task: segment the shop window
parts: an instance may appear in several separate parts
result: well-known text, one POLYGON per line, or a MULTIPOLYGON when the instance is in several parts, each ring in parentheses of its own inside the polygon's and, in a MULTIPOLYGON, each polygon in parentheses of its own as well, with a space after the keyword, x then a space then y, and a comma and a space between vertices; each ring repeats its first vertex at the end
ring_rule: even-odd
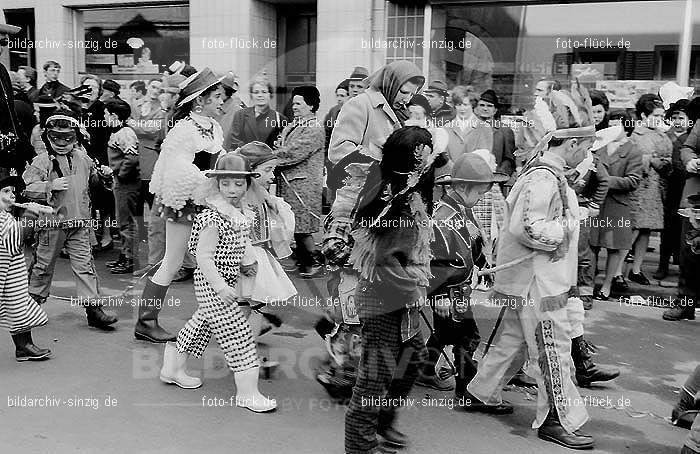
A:
POLYGON ((421 69, 423 62, 423 50, 422 43, 424 39, 424 6, 417 4, 405 4, 387 3, 387 36, 386 63, 398 60, 407 60, 414 63, 421 69))
POLYGON ((88 73, 103 75, 116 79, 143 78, 135 77, 160 73, 173 62, 178 60, 189 62, 189 8, 184 4, 164 7, 145 7, 110 9, 91 9, 82 11, 82 21, 84 28, 85 42, 92 44, 85 49, 85 68, 88 73))
MULTIPOLYGON (((427 49, 422 57, 429 59, 429 80, 444 80, 449 86, 470 85, 478 92, 493 88, 503 103, 503 113, 518 113, 532 104, 535 83, 541 79, 552 79, 567 87, 572 78, 577 77, 589 88, 609 90, 612 107, 629 107, 631 98, 616 95, 622 93, 655 92, 662 83, 676 78, 675 69, 679 44, 679 27, 685 11, 685 1, 573 2, 545 2, 525 1, 503 2, 451 1, 431 1, 431 40, 452 43, 451 50, 427 49)), ((700 61, 694 52, 691 62, 691 84, 699 84, 697 71, 700 61)))
POLYGON ((9 56, 10 69, 15 70, 20 66, 27 66, 36 67, 36 53, 34 48, 31 44, 35 38, 35 30, 34 9, 13 9, 11 10, 4 10, 7 23, 20 27, 21 29, 16 35, 10 35, 9 56))

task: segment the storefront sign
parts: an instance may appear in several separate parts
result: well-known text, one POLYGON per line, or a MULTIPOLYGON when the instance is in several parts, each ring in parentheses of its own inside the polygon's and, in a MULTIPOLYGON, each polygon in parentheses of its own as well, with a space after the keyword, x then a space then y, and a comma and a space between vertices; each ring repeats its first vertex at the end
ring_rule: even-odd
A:
POLYGON ((636 102, 642 94, 658 94, 659 88, 668 81, 654 80, 615 80, 611 81, 596 81, 596 89, 603 91, 608 98, 611 108, 634 108, 636 102))
POLYGON ((571 71, 572 77, 577 78, 581 82, 590 82, 604 80, 605 69, 605 65, 601 63, 588 63, 584 64, 571 64, 571 71))
POLYGON ((111 65, 115 64, 115 54, 102 54, 94 53, 96 54, 85 53, 85 60, 86 64, 101 65, 111 65))

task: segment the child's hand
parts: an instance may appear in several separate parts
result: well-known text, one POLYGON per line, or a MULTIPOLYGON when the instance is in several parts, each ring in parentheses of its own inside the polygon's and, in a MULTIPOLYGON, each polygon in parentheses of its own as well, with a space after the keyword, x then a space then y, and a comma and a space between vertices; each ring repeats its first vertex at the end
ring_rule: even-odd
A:
POLYGON ((52 181, 52 190, 56 191, 60 191, 67 190, 68 188, 68 181, 66 177, 61 177, 52 181))
POLYGON ((257 273, 257 268, 258 264, 257 261, 250 264, 246 265, 241 264, 240 268, 243 275, 248 277, 252 277, 256 275, 257 273))
POLYGON ((235 305, 237 300, 237 295, 234 289, 230 286, 226 286, 219 290, 218 295, 222 301, 230 305, 235 305))

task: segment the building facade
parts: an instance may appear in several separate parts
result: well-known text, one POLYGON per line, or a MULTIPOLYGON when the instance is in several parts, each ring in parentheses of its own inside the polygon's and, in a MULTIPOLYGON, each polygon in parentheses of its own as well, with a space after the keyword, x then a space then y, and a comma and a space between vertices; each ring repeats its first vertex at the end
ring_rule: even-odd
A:
POLYGON ((154 78, 177 59, 199 67, 208 66, 218 72, 232 71, 239 76, 242 98, 247 101, 247 84, 254 76, 264 74, 276 87, 276 104, 281 110, 295 85, 316 84, 322 95, 321 115, 335 103, 334 87, 351 73, 354 66, 364 66, 371 72, 390 60, 406 59, 415 62, 430 80, 443 80, 449 85, 471 85, 478 91, 493 87, 509 110, 517 112, 529 99, 535 82, 545 77, 566 82, 575 76, 610 93, 614 106, 627 106, 631 98, 643 91, 653 91, 662 81, 677 80, 700 88, 700 5, 692 8, 693 0, 592 2, 448 0, 419 1, 353 0, 189 0, 3 0, 2 5, 9 23, 22 26, 22 35, 13 38, 6 63, 13 69, 24 63, 39 69, 39 84, 43 83, 41 67, 46 60, 56 60, 63 66, 61 80, 68 85, 76 85, 81 74, 92 73, 127 84, 133 80, 154 78), (678 67, 686 68, 687 74, 679 78, 678 67))

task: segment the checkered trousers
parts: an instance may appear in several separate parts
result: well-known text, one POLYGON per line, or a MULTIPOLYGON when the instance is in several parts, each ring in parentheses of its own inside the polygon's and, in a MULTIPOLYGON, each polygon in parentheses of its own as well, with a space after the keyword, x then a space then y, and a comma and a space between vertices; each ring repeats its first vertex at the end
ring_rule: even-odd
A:
POLYGON ((199 358, 206 348, 213 333, 220 347, 224 353, 229 368, 234 372, 241 372, 258 366, 257 353, 250 326, 238 306, 232 306, 222 301, 206 280, 199 268, 194 273, 195 294, 200 306, 177 335, 177 348, 179 352, 185 352, 199 358))
MULTIPOLYGON (((404 310, 367 316, 371 311, 365 311, 365 317, 360 317, 362 325, 362 352, 357 374, 357 379, 345 418, 345 450, 347 454, 371 453, 378 446, 377 431, 392 425, 396 414, 397 406, 380 406, 372 404, 372 399, 384 398, 397 400, 408 395, 427 355, 424 339, 420 333, 402 343, 401 327, 404 310)), ((363 291, 357 291, 356 296, 356 303, 363 307, 379 303, 376 294, 370 285, 363 291)))

